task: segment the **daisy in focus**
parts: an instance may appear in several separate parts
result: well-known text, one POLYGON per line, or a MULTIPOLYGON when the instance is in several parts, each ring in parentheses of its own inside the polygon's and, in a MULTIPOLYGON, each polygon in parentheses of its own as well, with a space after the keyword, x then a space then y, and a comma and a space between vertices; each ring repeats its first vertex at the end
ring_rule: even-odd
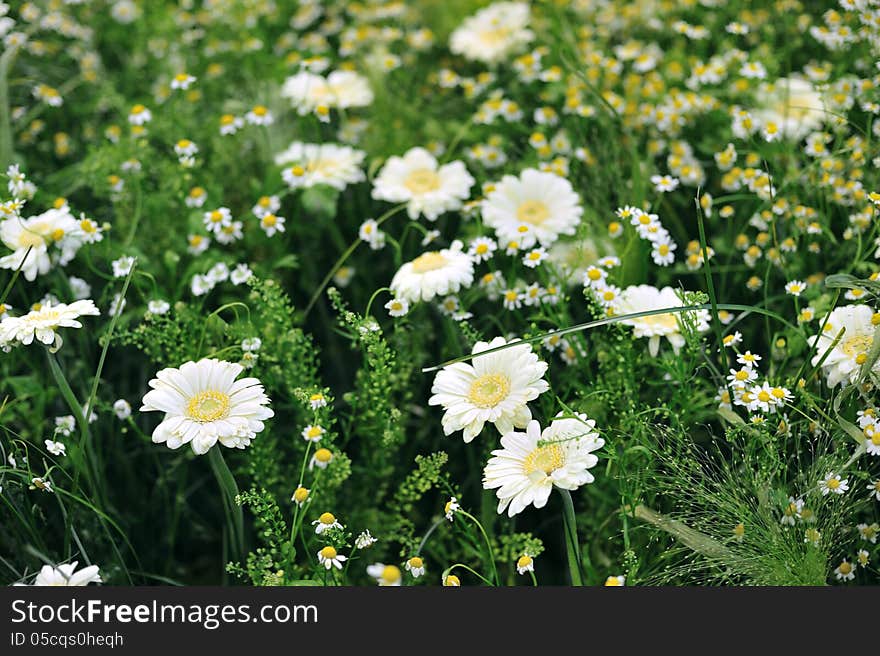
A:
POLYGON ((157 411, 166 413, 163 420, 153 431, 152 438, 153 443, 163 443, 173 450, 189 443, 194 453, 201 455, 206 453, 219 441, 224 447, 244 449, 264 428, 264 421, 275 415, 268 406, 270 401, 258 379, 249 377, 235 380, 245 370, 241 365, 214 359, 204 359, 197 362, 187 362, 179 368, 167 368, 159 371, 148 385, 153 389, 144 396, 141 412, 157 411))
MULTIPOLYGON (((532 350, 530 344, 518 344, 497 352, 472 358, 471 363, 461 362, 447 366, 436 375, 428 405, 440 405, 445 410, 442 421, 444 433, 448 435, 461 430, 466 444, 481 433, 486 423, 492 423, 502 435, 527 425, 532 416, 527 404, 550 387, 543 378, 548 366, 532 350)), ((490 342, 477 342, 471 351, 474 355, 510 343, 502 337, 497 337, 490 342)))
POLYGON ((577 418, 556 418, 542 432, 539 422, 533 420, 529 422, 525 432, 511 431, 501 438, 502 449, 494 450, 483 474, 483 488, 495 490, 499 501, 497 510, 500 515, 506 511, 511 518, 530 505, 540 508, 545 507, 554 486, 567 490, 575 490, 582 485, 591 483, 595 480, 589 470, 599 461, 594 452, 604 446, 604 441, 595 430, 595 421, 580 413, 577 418))
MULTIPOLYGON (((873 321, 874 313, 868 305, 849 305, 834 309, 825 320, 823 332, 810 339, 816 350, 811 364, 816 367, 820 362, 829 387, 856 382, 859 376, 862 364, 866 362, 873 343, 876 326, 873 321)), ((880 373, 880 360, 871 369, 876 373, 880 373)))

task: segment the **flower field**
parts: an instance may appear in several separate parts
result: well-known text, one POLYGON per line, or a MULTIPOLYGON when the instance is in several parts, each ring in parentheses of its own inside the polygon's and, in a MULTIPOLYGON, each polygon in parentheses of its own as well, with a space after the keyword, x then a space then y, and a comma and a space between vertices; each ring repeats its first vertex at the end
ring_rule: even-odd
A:
POLYGON ((8 585, 501 586, 598 585, 877 585, 880 556, 880 303, 880 1, 552 0, 481 2, 474 0, 37 0, 0 4, 0 581, 8 585))

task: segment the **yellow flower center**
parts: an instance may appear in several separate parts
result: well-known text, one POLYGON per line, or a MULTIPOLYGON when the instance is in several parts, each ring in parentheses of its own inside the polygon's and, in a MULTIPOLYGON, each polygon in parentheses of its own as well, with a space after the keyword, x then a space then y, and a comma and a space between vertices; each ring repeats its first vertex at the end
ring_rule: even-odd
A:
POLYGON ((33 247, 35 248, 45 244, 45 240, 43 236, 31 230, 25 230, 18 236, 18 243, 20 247, 25 248, 33 247))
POLYGON ((319 516, 319 520, 322 524, 331 525, 337 521, 335 517, 332 513, 326 512, 319 516))
POLYGON ((832 478, 828 480, 826 484, 829 489, 834 490, 838 489, 840 485, 840 481, 836 478, 832 478))
POLYGON ((213 390, 208 390, 199 393, 191 398, 188 403, 186 414, 192 420, 203 423, 215 421, 227 417, 230 409, 230 397, 226 393, 213 390))
POLYGON ((381 576, 382 579, 385 583, 392 584, 396 582, 401 579, 401 574, 399 568, 393 565, 386 565, 383 569, 381 576))
POLYGON ((333 547, 328 545, 324 547, 320 550, 320 555, 325 559, 335 559, 337 556, 337 550, 333 547))
POLYGON ((253 107, 252 111, 254 115, 261 117, 266 116, 269 110, 264 106, 258 105, 253 107))
POLYGON ((426 168, 422 168, 411 171, 404 180, 404 186, 414 194, 424 194, 439 189, 441 182, 439 175, 433 170, 426 168))
POLYGON ((757 397, 759 401, 764 402, 768 402, 771 398, 770 394, 767 392, 763 390, 762 390, 758 393, 757 397))
POLYGON ((447 264, 446 258, 438 252, 427 252, 415 259, 412 263, 413 271, 417 273, 422 274, 442 268, 447 264))
POLYGON ((839 565, 839 570, 842 575, 848 575, 852 570, 852 565, 845 561, 839 565))
POLYGON ((327 448, 323 448, 316 451, 314 457, 316 461, 323 463, 329 463, 332 458, 332 454, 327 448))
POLYGON ((532 558, 527 555, 523 555, 518 559, 517 563, 517 567, 521 568, 525 568, 532 564, 532 558))
POLYGON ((273 214, 268 214, 263 217, 263 224, 268 227, 276 226, 277 221, 277 217, 273 214))
POLYGON ((410 567, 415 568, 419 568, 423 567, 423 560, 419 557, 414 557, 409 560, 410 567))
POLYGON ((307 499, 309 495, 309 490, 303 487, 298 487, 295 491, 293 496, 295 501, 299 503, 303 503, 307 499))
POLYGON ((523 471, 529 478, 533 478, 535 474, 549 475, 554 471, 562 467, 565 463, 565 457, 563 447, 555 442, 544 446, 540 446, 526 456, 523 466, 523 471))
POLYGON ((516 213, 517 219, 521 222, 536 225, 542 225, 550 216, 550 212, 547 206, 543 202, 535 200, 526 200, 518 206, 516 213))
POLYGON ((468 395, 471 402, 476 406, 482 408, 490 408, 495 406, 507 396, 510 390, 510 381, 508 377, 502 374, 486 374, 476 379, 471 385, 468 395))
POLYGON ((866 352, 871 348, 873 341, 873 335, 856 335, 844 340, 840 347, 847 356, 857 356, 866 352))

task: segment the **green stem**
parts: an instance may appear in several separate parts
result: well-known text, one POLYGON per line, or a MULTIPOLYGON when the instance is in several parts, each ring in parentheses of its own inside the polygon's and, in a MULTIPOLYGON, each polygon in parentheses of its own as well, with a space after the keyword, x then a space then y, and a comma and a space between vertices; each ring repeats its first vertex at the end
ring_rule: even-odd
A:
POLYGON ((208 452, 209 460, 222 493, 231 537, 232 548, 236 557, 243 557, 245 552, 244 543, 243 512, 236 500, 239 490, 233 475, 223 457, 220 444, 216 444, 208 452))
POLYGON ((577 535, 576 522, 572 498, 568 490, 557 488, 563 501, 564 512, 563 513, 563 520, 565 532, 565 539, 571 582, 573 586, 583 586, 583 581, 581 572, 580 551, 577 535))
POLYGON ((492 576, 495 585, 499 585, 500 581, 495 563, 493 551, 491 543, 482 525, 475 517, 463 510, 458 510, 456 514, 464 516, 470 519, 478 528, 486 543, 488 551, 488 559, 491 566, 492 576))
MULTIPOLYGON (((308 315, 322 293, 333 277, 363 241, 358 237, 349 246, 336 262, 315 290, 304 311, 304 318, 308 315)), ((390 209, 377 220, 377 227, 381 226, 384 222, 406 207, 406 204, 401 204, 390 209)))
POLYGON ((18 52, 18 48, 9 48, 0 58, 0 166, 4 172, 13 163, 12 134, 9 100, 8 83, 8 73, 13 59, 18 52))

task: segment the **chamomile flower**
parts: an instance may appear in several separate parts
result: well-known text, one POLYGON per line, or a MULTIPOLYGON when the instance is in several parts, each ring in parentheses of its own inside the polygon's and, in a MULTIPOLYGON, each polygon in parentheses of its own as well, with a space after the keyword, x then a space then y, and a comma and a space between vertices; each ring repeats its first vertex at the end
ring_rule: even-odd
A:
POLYGON ((404 316, 409 312, 409 301, 403 298, 394 298, 389 301, 384 306, 388 311, 389 315, 396 318, 404 316))
POLYGON ((531 268, 535 268, 541 265, 541 264, 547 257, 547 252, 545 248, 541 247, 538 247, 531 250, 525 254, 522 260, 524 266, 531 268))
POLYGON ((461 582, 459 577, 453 574, 449 574, 444 576, 442 580, 442 585, 445 587, 461 587, 461 582))
POLYGON ((516 567, 518 574, 523 575, 529 572, 534 572, 534 560, 531 556, 527 554, 522 554, 518 559, 516 563, 516 567))
POLYGON ((343 525, 339 522, 333 514, 329 512, 324 512, 318 518, 310 523, 315 527, 315 533, 320 535, 327 531, 334 529, 344 529, 343 525))
POLYGON ((67 208, 59 209, 52 208, 41 214, 27 218, 10 218, 0 221, 0 241, 13 252, 0 258, 0 269, 19 270, 26 280, 31 281, 49 272, 55 264, 63 266, 70 262, 85 241, 79 223, 67 208))
POLYGON ((380 587, 389 587, 400 586, 402 582, 402 574, 399 568, 393 565, 386 565, 382 563, 374 563, 366 568, 368 576, 374 578, 380 587))
POLYGON ((272 237, 276 234, 285 232, 285 218, 272 213, 265 213, 260 219, 260 226, 268 237, 272 237))
POLYGON ((824 479, 819 481, 818 486, 824 497, 830 494, 841 495, 845 493, 849 488, 848 479, 842 479, 840 475, 832 472, 829 472, 824 479))
POLYGON ((328 448, 321 448, 316 450, 311 459, 310 458, 309 469, 311 470, 315 467, 322 469, 326 469, 333 460, 333 454, 328 448))
POLYGON ((252 107, 244 116, 244 120, 249 124, 259 126, 268 126, 274 124, 274 117, 270 110, 266 106, 258 104, 252 107))
POLYGON ((469 196, 474 180, 462 162, 456 161, 441 165, 432 154, 423 148, 417 147, 409 150, 402 156, 394 156, 388 159, 373 182, 372 195, 374 199, 407 204, 407 214, 412 220, 422 215, 430 221, 434 221, 443 213, 460 209, 469 196))
POLYGON ((522 512, 529 504, 541 509, 546 504, 554 486, 570 491, 595 480, 589 471, 599 460, 593 452, 604 446, 604 441, 595 430, 595 421, 587 419, 586 415, 580 414, 575 418, 556 418, 542 431, 538 421, 530 421, 524 433, 512 431, 501 437, 502 448, 494 451, 484 470, 483 489, 494 489, 499 500, 498 513, 507 512, 510 517, 522 512))
POLYGON ((225 447, 244 449, 264 428, 264 422, 275 414, 268 406, 270 401, 258 379, 250 377, 235 380, 244 369, 241 365, 214 359, 204 359, 197 362, 190 361, 177 368, 161 369, 149 383, 151 390, 144 397, 141 412, 156 411, 165 413, 162 422, 153 430, 152 439, 153 443, 162 443, 174 450, 188 443, 195 454, 204 455, 219 441, 225 447))
POLYGON ((802 281, 794 280, 786 283, 785 288, 785 292, 793 296, 798 297, 805 291, 808 285, 802 281))
POLYGON ((841 581, 849 581, 855 579, 855 568, 852 563, 848 562, 847 560, 843 560, 834 570, 835 578, 841 581))
POLYGON ((615 576, 608 576, 604 584, 604 587, 621 587, 625 586, 625 575, 617 575, 615 576))
POLYGON ((302 507, 306 502, 310 500, 310 490, 302 486, 297 487, 292 495, 291 500, 298 506, 302 507))
POLYGON ((436 251, 428 251, 402 266, 395 274, 390 285, 392 292, 399 298, 403 298, 411 302, 429 301, 438 296, 444 296, 457 293, 463 288, 469 287, 473 283, 474 269, 473 261, 462 249, 464 244, 455 240, 449 248, 436 251))
POLYGON ((317 554, 319 564, 327 570, 334 568, 342 570, 343 564, 347 559, 347 557, 338 553, 336 549, 332 546, 328 545, 319 550, 317 554))
POLYGON ((315 443, 320 441, 326 432, 326 429, 318 425, 307 425, 301 433, 303 439, 309 442, 315 443))
POLYGON ((355 540, 355 547, 360 550, 366 549, 370 547, 378 541, 370 532, 369 530, 365 530, 359 534, 355 540))
POLYGON ((403 567, 416 579, 425 574, 426 570, 423 559, 417 555, 407 560, 403 567))
POLYGON ((445 504, 444 509, 444 515, 446 519, 451 522, 454 520, 454 514, 460 509, 460 505, 455 497, 451 497, 449 501, 445 504))
POLYGON ((529 248, 536 242, 545 247, 549 246, 562 235, 573 235, 583 212, 578 196, 569 181, 554 174, 526 168, 518 177, 506 174, 487 195, 482 204, 482 215, 485 224, 494 229, 501 244, 513 242, 519 243, 521 248, 529 248), (520 227, 528 228, 524 233, 520 227))
POLYGON ((490 342, 476 342, 472 352, 475 356, 470 363, 461 362, 447 366, 436 375, 428 405, 440 405, 445 410, 442 421, 445 435, 462 430, 464 442, 470 442, 481 433, 486 423, 492 423, 502 435, 527 425, 532 416, 527 404, 550 387, 543 377, 549 365, 539 359, 529 344, 519 344, 513 339, 513 346, 487 355, 478 355, 484 351, 507 345, 508 341, 502 337, 497 337, 490 342))
POLYGON ((476 264, 491 259, 498 247, 497 242, 491 238, 481 236, 472 241, 469 248, 468 253, 476 264))

